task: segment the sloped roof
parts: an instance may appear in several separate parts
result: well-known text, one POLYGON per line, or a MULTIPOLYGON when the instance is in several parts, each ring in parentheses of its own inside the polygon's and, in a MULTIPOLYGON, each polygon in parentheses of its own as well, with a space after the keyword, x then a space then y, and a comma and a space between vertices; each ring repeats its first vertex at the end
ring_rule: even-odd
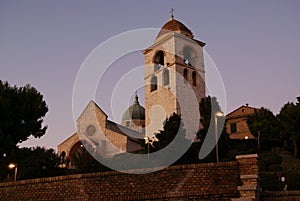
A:
POLYGON ((193 34, 190 29, 189 29, 182 23, 178 21, 173 18, 171 18, 168 22, 164 24, 159 33, 157 37, 157 38, 163 35, 164 34, 168 33, 169 31, 173 31, 185 35, 190 38, 193 39, 193 34))
POLYGON ((234 117, 247 116, 252 114, 253 113, 254 113, 254 110, 258 110, 258 108, 251 107, 247 105, 243 105, 239 107, 226 115, 226 119, 234 117), (240 114, 239 111, 241 110, 244 109, 248 111, 244 114, 240 114), (253 111, 253 112, 249 112, 249 110, 253 111))
POLYGON ((106 128, 109 130, 114 131, 112 132, 118 133, 127 137, 132 140, 136 140, 140 138, 142 138, 140 137, 144 134, 142 134, 136 131, 121 125, 117 123, 113 122, 109 120, 107 120, 106 128))

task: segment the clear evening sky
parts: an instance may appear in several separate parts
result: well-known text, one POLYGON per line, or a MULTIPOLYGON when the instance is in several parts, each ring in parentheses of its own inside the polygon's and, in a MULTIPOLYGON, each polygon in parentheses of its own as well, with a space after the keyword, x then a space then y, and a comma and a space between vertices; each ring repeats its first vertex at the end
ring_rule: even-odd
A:
MULTIPOLYGON (((74 0, 54 1, 41 1, 37 0, 19 1, 4 1, 0 2, 0 79, 8 82, 12 85, 22 86, 28 83, 37 88, 43 95, 49 107, 49 111, 46 116, 45 123, 48 127, 47 133, 41 139, 30 139, 21 146, 43 146, 54 148, 76 131, 72 117, 72 91, 76 75, 82 63, 88 54, 101 43, 117 34, 134 29, 147 28, 160 28, 169 20, 171 7, 175 10, 174 14, 176 19, 184 23, 194 34, 196 38, 206 43, 205 49, 213 59, 219 69, 225 85, 227 96, 227 111, 229 112, 248 102, 250 106, 259 107, 263 106, 270 109, 277 115, 284 103, 291 101, 295 101, 295 97, 300 95, 300 67, 299 63, 300 57, 300 1, 278 1, 274 0, 262 1, 155 1, 78 1, 74 0)), ((106 79, 108 82, 100 82, 97 93, 96 101, 110 117, 110 91, 115 79, 106 79)), ((143 55, 139 51, 114 63, 114 72, 124 68, 135 67, 143 64, 143 55)))

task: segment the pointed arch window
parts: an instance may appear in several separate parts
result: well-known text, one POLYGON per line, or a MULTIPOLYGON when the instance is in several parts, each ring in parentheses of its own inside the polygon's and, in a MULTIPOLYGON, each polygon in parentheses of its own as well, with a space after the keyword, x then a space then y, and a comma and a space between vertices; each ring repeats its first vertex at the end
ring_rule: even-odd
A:
POLYGON ((161 69, 164 65, 164 55, 163 51, 158 51, 155 56, 154 59, 154 71, 157 71, 161 69))
POLYGON ((197 85, 196 73, 194 70, 192 73, 192 85, 195 86, 197 85))
POLYGON ((188 70, 185 68, 183 71, 183 76, 186 82, 187 80, 188 82, 188 70))
POLYGON ((157 77, 155 76, 153 76, 150 81, 151 83, 150 88, 150 92, 157 90, 157 77))
POLYGON ((169 84, 169 70, 167 69, 166 68, 163 72, 163 85, 165 86, 169 84))

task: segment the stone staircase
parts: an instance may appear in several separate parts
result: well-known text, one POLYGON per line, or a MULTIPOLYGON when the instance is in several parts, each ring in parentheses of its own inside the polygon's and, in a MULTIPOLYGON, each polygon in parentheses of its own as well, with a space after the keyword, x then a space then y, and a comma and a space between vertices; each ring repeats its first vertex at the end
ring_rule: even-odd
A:
POLYGON ((259 176, 257 160, 258 156, 257 154, 249 154, 251 155, 246 155, 236 156, 236 158, 240 166, 240 174, 241 186, 238 186, 238 189, 240 196, 239 198, 232 198, 231 201, 259 201, 260 195, 261 190, 259 186, 259 176), (249 160, 250 157, 253 160, 249 160))

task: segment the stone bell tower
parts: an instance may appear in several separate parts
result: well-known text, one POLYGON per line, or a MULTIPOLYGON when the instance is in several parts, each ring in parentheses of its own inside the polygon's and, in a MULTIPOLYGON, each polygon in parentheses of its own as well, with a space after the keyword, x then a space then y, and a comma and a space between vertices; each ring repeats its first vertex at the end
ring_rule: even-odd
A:
MULTIPOLYGON (((198 115, 199 111, 199 105, 201 98, 205 97, 205 76, 203 52, 204 43, 195 39, 193 33, 182 23, 174 19, 173 14, 170 19, 161 29, 152 46, 143 51, 145 67, 144 66, 145 94, 145 105, 146 113, 145 117, 146 131, 146 136, 151 136, 163 129, 163 121, 173 113, 182 114, 181 108, 185 104, 184 108, 188 108, 188 112, 192 118, 194 113, 198 115), (191 88, 197 100, 197 108, 190 106, 190 98, 186 91, 191 88)), ((189 127, 188 123, 184 123, 185 128, 189 127)))

